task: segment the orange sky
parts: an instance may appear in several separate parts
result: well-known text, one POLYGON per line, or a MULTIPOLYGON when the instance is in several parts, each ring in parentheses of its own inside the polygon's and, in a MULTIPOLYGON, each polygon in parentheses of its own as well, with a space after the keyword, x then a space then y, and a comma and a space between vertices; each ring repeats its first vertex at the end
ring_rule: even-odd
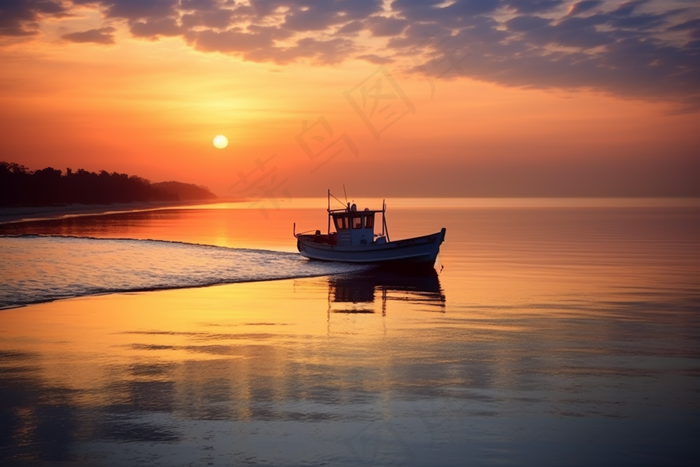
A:
POLYGON ((432 2, 359 2, 178 0, 18 1, 0 7, 0 159, 29 166, 117 171, 140 175, 156 182, 173 179, 205 185, 222 196, 264 196, 263 185, 275 190, 275 196, 323 196, 327 187, 340 191, 343 183, 357 195, 399 196, 700 195, 700 59, 700 13, 687 2, 538 1, 432 2), (215 149, 211 140, 221 133, 231 142, 226 149, 215 149))

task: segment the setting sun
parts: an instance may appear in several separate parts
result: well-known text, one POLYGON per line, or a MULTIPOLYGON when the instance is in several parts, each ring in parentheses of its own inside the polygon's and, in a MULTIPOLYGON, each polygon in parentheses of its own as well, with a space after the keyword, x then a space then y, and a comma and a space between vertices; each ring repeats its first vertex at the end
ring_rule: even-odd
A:
POLYGON ((228 145, 228 140, 225 136, 221 135, 217 135, 213 140, 213 144, 216 148, 221 149, 225 149, 228 145))

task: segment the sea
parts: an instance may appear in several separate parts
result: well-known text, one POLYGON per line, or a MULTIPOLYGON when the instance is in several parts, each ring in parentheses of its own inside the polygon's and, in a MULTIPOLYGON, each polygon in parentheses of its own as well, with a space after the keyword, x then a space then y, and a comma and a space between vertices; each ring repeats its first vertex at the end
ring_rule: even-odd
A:
MULTIPOLYGON (((0 465, 504 465, 696 465, 700 460, 696 445, 700 426, 700 200, 660 198, 439 198, 387 200, 387 230, 392 241, 447 229, 435 271, 421 274, 379 271, 369 266, 308 261, 297 253, 293 232, 327 230, 326 199, 295 199, 261 208, 261 203, 223 203, 0 224, 0 465)), ((382 199, 357 199, 358 209, 381 207, 382 199)))

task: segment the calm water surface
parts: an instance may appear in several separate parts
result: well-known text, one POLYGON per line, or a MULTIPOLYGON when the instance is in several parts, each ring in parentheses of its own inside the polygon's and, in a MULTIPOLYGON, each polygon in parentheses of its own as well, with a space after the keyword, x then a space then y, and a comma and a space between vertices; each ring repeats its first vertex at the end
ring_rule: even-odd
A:
POLYGON ((700 205, 694 201, 639 200, 454 200, 389 202, 388 222, 393 239, 447 229, 439 275, 416 276, 330 269, 297 258, 291 223, 299 230, 325 229, 325 200, 267 213, 227 205, 67 219, 0 226, 0 294, 7 304, 22 303, 52 291, 80 297, 0 310, 0 464, 9 465, 58 463, 100 465, 363 465, 568 464, 694 465, 700 458, 695 447, 700 419, 700 205), (95 295, 113 290, 182 287, 221 282, 253 281, 199 288, 95 295))

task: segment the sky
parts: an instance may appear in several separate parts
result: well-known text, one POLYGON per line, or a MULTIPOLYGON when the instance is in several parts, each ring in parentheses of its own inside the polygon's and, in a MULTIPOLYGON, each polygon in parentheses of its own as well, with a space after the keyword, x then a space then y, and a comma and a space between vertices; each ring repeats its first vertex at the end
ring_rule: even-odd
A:
POLYGON ((0 4, 0 159, 36 169, 51 167, 138 174, 154 182, 176 180, 204 185, 222 197, 262 199, 273 204, 298 197, 325 196, 326 189, 358 196, 700 196, 700 3, 696 0, 478 0, 235 0, 3 0, 0 4), (230 144, 221 150, 211 143, 216 135, 225 135, 230 144))

